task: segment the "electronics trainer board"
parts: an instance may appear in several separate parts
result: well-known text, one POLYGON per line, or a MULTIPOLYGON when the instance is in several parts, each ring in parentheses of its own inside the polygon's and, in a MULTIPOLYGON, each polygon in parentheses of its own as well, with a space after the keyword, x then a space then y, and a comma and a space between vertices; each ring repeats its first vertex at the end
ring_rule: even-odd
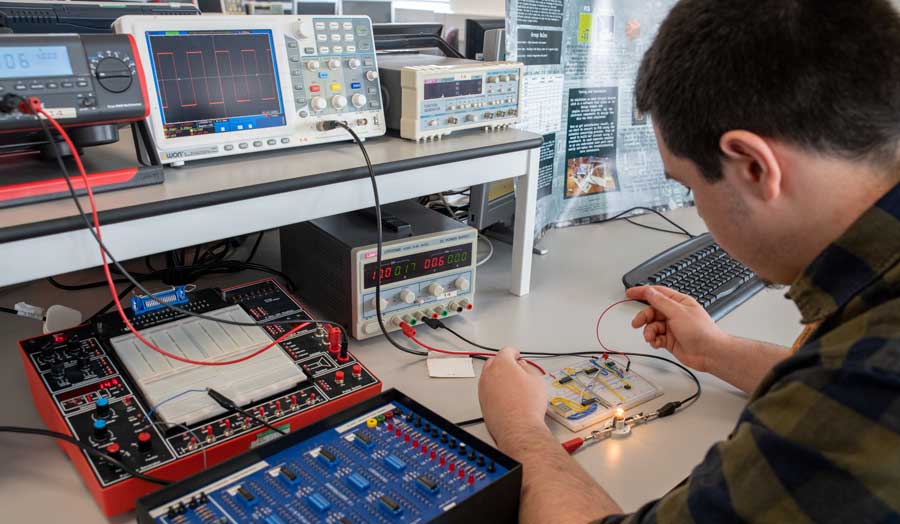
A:
POLYGON ((626 367, 612 359, 595 359, 591 358, 550 373, 545 377, 549 399, 548 415, 572 431, 579 431, 614 416, 616 408, 629 409, 662 395, 662 391, 632 370, 626 371, 626 367))
MULTIPOLYGON (((205 289, 189 293, 182 308, 234 321, 309 320, 312 325, 258 356, 237 364, 222 366, 201 366, 179 363, 138 344, 115 313, 102 316, 97 322, 19 342, 35 406, 49 429, 69 434, 126 462, 143 473, 167 479, 179 479, 259 445, 276 435, 251 418, 225 412, 201 390, 211 386, 269 423, 284 430, 301 427, 379 393, 382 383, 354 358, 340 342, 340 331, 318 327, 303 307, 272 279, 221 290, 205 289), (200 390, 161 404, 163 400, 190 389, 200 390)), ((290 326, 231 326, 157 309, 135 316, 131 310, 126 311, 137 329, 160 347, 193 360, 226 361, 249 354, 285 333, 290 326)), ((106 516, 133 509, 135 500, 158 486, 134 478, 107 462, 91 457, 69 445, 62 445, 106 516)))
MULTIPOLYGON (((398 330, 401 320, 415 326, 424 317, 437 319, 464 313, 474 308, 477 243, 477 230, 413 202, 398 202, 383 206, 384 244, 381 274, 381 311, 387 330, 398 330)), ((372 213, 364 211, 333 216, 280 228, 283 270, 303 289, 304 298, 330 318, 346 326, 356 339, 365 339, 381 333, 376 317, 375 288, 378 275, 376 259, 376 224, 372 213), (318 256, 308 256, 311 249, 318 256)))
POLYGON ((151 495, 137 502, 139 524, 252 524, 441 523, 446 524, 482 522, 501 524, 517 522, 522 466, 397 391, 392 389, 377 397, 151 495))
POLYGON ((134 35, 142 63, 149 76, 148 88, 151 105, 149 121, 155 143, 163 163, 179 165, 186 161, 346 140, 352 137, 343 129, 321 130, 323 122, 337 120, 347 122, 361 138, 384 135, 385 129, 371 21, 366 16, 206 16, 196 17, 168 17, 124 16, 115 22, 115 31, 134 35))

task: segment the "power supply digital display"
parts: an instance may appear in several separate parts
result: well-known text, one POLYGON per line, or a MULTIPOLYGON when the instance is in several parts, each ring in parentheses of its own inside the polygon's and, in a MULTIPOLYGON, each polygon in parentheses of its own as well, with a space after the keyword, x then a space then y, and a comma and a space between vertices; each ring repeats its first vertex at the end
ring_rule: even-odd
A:
MULTIPOLYGON (((414 254, 382 261, 381 274, 381 281, 382 285, 415 278, 422 276, 470 265, 472 254, 472 244, 466 244, 414 254)), ((364 265, 364 288, 374 287, 378 279, 377 262, 364 265)))
POLYGON ((155 82, 165 138, 176 138, 284 126, 286 122, 275 60, 272 30, 230 30, 226 31, 153 31, 147 33, 148 48, 152 59, 151 65, 155 82))

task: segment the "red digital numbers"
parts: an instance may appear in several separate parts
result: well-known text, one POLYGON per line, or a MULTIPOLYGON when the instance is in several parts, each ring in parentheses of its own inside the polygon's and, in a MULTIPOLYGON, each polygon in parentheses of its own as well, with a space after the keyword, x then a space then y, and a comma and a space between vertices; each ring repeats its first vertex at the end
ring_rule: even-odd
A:
POLYGON ((424 269, 428 270, 429 269, 433 269, 441 267, 445 265, 445 258, 442 254, 441 256, 436 256, 429 258, 425 259, 424 264, 424 269))

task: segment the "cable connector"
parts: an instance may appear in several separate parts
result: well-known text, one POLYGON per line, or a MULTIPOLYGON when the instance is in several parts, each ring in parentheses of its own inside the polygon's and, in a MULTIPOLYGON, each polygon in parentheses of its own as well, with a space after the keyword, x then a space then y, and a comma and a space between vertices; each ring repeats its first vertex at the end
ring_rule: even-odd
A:
POLYGON ((427 325, 431 328, 436 330, 446 327, 440 319, 436 319, 430 318, 424 315, 421 320, 427 325))
POLYGON ((683 403, 679 401, 674 401, 663 405, 656 412, 658 417, 661 418, 673 415, 676 411, 683 403))
POLYGON ((209 396, 218 404, 223 408, 231 412, 236 412, 240 411, 240 407, 235 404, 232 400, 211 388, 207 388, 206 391, 209 396))
POLYGON ((409 338, 412 338, 416 336, 416 330, 405 321, 400 323, 400 327, 404 335, 409 338))
POLYGON ((13 305, 18 315, 40 321, 44 321, 44 312, 43 308, 25 303, 26 302, 20 302, 13 305))
POLYGON ((332 120, 327 121, 323 121, 318 123, 316 127, 318 131, 330 131, 342 126, 340 122, 332 120))
POLYGON ((37 114, 41 106, 41 100, 37 97, 31 97, 25 98, 19 95, 13 93, 9 93, 0 98, 0 113, 8 114, 15 111, 19 111, 24 114, 37 114))

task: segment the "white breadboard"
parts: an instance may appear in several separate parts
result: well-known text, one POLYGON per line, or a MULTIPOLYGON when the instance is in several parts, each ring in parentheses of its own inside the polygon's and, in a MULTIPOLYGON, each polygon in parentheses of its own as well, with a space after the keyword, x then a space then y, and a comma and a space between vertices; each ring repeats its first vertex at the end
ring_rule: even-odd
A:
POLYGON ((548 415, 575 433, 613 416, 617 408, 629 409, 661 395, 662 391, 632 370, 625 372, 625 366, 611 359, 586 359, 575 364, 550 373, 545 377, 549 399, 548 415))
MULTIPOLYGON (((185 395, 159 405, 163 401, 185 390, 213 388, 242 406, 277 393, 306 380, 306 376, 280 347, 272 348, 253 358, 236 364, 217 366, 205 366, 186 363, 166 357, 151 349, 141 342, 131 333, 111 340, 114 349, 140 388, 149 404, 157 407, 156 412, 162 420, 171 423, 191 424, 225 411, 206 394, 196 393, 185 395)), ((212 362, 233 360, 258 350, 273 340, 259 326, 238 326, 190 317, 140 331, 142 336, 167 352, 196 361, 212 362)), ((240 306, 234 305, 206 314, 213 317, 234 321, 253 323, 252 319, 240 306)))

